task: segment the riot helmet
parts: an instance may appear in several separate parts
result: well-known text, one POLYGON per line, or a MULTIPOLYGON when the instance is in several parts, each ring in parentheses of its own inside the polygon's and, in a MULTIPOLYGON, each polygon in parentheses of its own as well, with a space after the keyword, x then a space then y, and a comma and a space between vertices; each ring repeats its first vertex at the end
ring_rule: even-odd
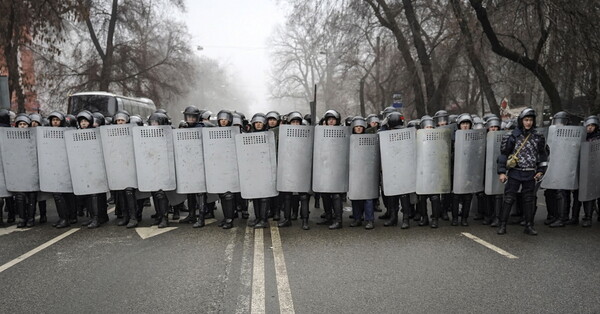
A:
POLYGON ((156 113, 160 113, 164 115, 166 118, 166 124, 163 125, 171 125, 171 119, 166 110, 162 108, 155 110, 156 113))
POLYGON ((269 128, 273 128, 278 126, 279 125, 280 115, 277 111, 270 111, 266 113, 266 118, 269 125, 269 128))
MULTIPOLYGON (((305 117, 302 119, 306 120, 306 122, 310 125, 312 122, 312 117, 310 113, 307 114, 303 116, 305 117)), ((288 118, 289 120, 289 117, 288 118)))
POLYGON ((492 113, 487 113, 489 114, 485 114, 482 118, 484 122, 486 122, 491 118, 496 117, 497 119, 497 116, 496 115, 492 113))
POLYGON ((588 116, 584 121, 584 126, 587 127, 588 125, 595 124, 596 126, 600 126, 600 120, 597 115, 590 115, 592 116, 588 116))
POLYGON ((262 113, 256 113, 252 118, 250 122, 253 130, 258 131, 263 131, 267 129, 268 128, 266 116, 262 113))
POLYGON ((183 120, 180 120, 179 125, 178 123, 178 128, 187 128, 188 126, 187 122, 183 120))
POLYGON ((360 116, 357 116, 351 119, 350 125, 352 128, 352 133, 355 134, 360 134, 364 133, 364 132, 367 127, 366 119, 360 116))
POLYGON ((484 129, 485 127, 483 119, 477 116, 476 116, 474 117, 473 118, 473 124, 472 128, 475 129, 484 129))
POLYGON ((222 110, 218 112, 217 116, 217 120, 218 126, 231 126, 233 122, 233 114, 228 110, 222 110), (227 121, 222 123, 221 125, 221 120, 227 121))
POLYGON ((518 127, 523 128, 523 119, 527 117, 529 117, 533 118, 533 124, 532 128, 535 128, 536 126, 536 113, 534 109, 530 108, 526 108, 522 110, 518 117, 517 121, 518 127))
POLYGON ((560 111, 553 116, 552 121, 552 125, 563 126, 565 126, 569 124, 570 120, 568 113, 564 112, 565 111, 560 111))
POLYGON ((129 122, 131 124, 135 124, 139 126, 143 126, 143 121, 141 117, 137 115, 134 115, 130 117, 129 122))
POLYGON ((374 127, 378 128, 380 126, 381 122, 379 118, 376 114, 369 114, 366 118, 367 125, 370 127, 374 127), (376 123, 376 125, 373 125, 373 123, 376 123))
POLYGON ((413 119, 415 120, 410 120, 407 124, 407 128, 414 128, 419 129, 420 125, 420 120, 418 119, 413 119))
POLYGON ((30 126, 33 127, 42 126, 43 122, 42 116, 40 114, 36 113, 31 113, 29 116, 31 122, 30 126))
POLYGON ((26 114, 25 113, 21 113, 15 116, 15 127, 20 128, 26 128, 30 126, 31 125, 31 121, 30 117, 26 114))
POLYGON ((473 119, 470 114, 466 113, 463 113, 457 117, 456 122, 458 125, 459 129, 463 129, 462 127, 463 123, 469 123, 468 129, 471 129, 473 126, 473 119))
POLYGON ((94 121, 94 117, 90 111, 86 110, 81 110, 77 115, 77 124, 80 129, 93 128, 94 121))
POLYGON ((58 111, 53 111, 48 115, 49 123, 50 121, 50 126, 59 127, 64 127, 65 125, 65 115, 62 113, 58 111), (57 122, 53 122, 53 120, 55 121, 57 122))
POLYGON ((385 108, 381 113, 382 118, 385 119, 390 113, 394 112, 398 112, 396 108, 391 106, 389 106, 385 108))
POLYGON ((385 123, 389 129, 398 129, 402 127, 404 122, 404 118, 403 115, 399 112, 396 111, 389 113, 387 117, 384 121, 384 125, 385 123))
POLYGON ((280 125, 288 124, 287 123, 288 116, 289 115, 286 114, 282 115, 280 121, 280 125))
POLYGON ((435 123, 432 117, 428 115, 426 115, 422 117, 420 121, 420 128, 423 129, 434 129, 435 127, 435 123))
POLYGON ((91 115, 93 115, 94 121, 94 127, 98 127, 104 125, 105 125, 105 118, 103 114, 99 112, 95 112, 91 115))
POLYGON ((116 124, 125 124, 129 123, 130 119, 130 115, 124 112, 119 112, 115 114, 113 118, 113 122, 116 124))
POLYGON ((436 126, 441 126, 450 124, 450 120, 448 112, 445 110, 440 110, 436 112, 433 117, 434 121, 436 124, 436 126))
POLYGON ((77 119, 76 116, 75 116, 71 114, 67 114, 65 117, 65 122, 67 127, 71 127, 74 128, 78 127, 77 119))
POLYGON ((344 121, 344 125, 347 126, 351 126, 352 120, 355 118, 351 116, 348 116, 344 121))
POLYGON ((192 105, 187 107, 181 112, 183 113, 185 122, 189 124, 189 125, 196 124, 200 122, 200 117, 201 113, 199 109, 195 106, 192 105))
POLYGON ((341 117, 339 113, 335 110, 331 109, 326 111, 323 120, 324 118, 325 125, 332 125, 328 122, 331 118, 335 119, 335 124, 332 124, 338 126, 339 126, 341 122, 341 117))
POLYGON ((298 122, 298 125, 302 124, 302 122, 303 118, 301 113, 297 111, 292 111, 294 112, 289 113, 287 117, 288 124, 292 124, 293 120, 294 121, 298 122))
POLYGON ((458 116, 458 115, 453 114, 448 116, 449 124, 455 124, 457 120, 458 116))
POLYGON ((156 111, 148 117, 148 125, 153 126, 168 125, 169 123, 167 115, 161 112, 156 111))
POLYGON ((202 116, 202 120, 210 120, 210 116, 211 117, 213 113, 211 111, 207 110, 203 112, 202 111, 201 118, 202 116))
POLYGON ((10 125, 11 119, 9 111, 6 109, 0 109, 0 124, 9 125, 10 125))
POLYGON ((494 117, 489 117, 487 121, 486 122, 486 127, 488 130, 493 127, 495 127, 497 131, 498 130, 501 128, 501 123, 500 119, 496 116, 492 116, 494 117))

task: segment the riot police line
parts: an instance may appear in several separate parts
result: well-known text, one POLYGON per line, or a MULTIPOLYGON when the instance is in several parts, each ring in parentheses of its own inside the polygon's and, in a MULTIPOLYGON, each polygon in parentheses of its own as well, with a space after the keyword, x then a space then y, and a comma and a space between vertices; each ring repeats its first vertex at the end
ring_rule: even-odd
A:
MULTIPOLYGON (((181 220, 202 228, 210 210, 208 195, 219 195, 224 218, 219 225, 229 229, 240 212, 247 219, 248 201, 252 200, 255 219, 248 222, 251 227, 267 227, 269 217, 279 220, 280 213, 285 214, 278 226, 287 227, 300 215, 303 229, 308 229, 310 195, 319 196, 323 204, 322 224, 334 229, 342 228, 343 198, 350 199, 353 210, 351 226, 374 227, 374 212, 381 195, 386 210, 384 226, 395 226, 401 221, 401 229, 409 228, 411 219, 435 228, 452 213, 451 224, 467 226, 473 198, 478 199, 476 216, 505 234, 508 217, 518 197, 522 198, 522 214, 526 233, 536 235, 533 223, 536 209, 535 193, 539 187, 545 189, 549 226, 561 227, 579 218, 579 209, 569 218, 569 196, 574 195, 584 208, 584 226, 590 226, 594 201, 600 197, 600 185, 595 184, 600 175, 600 141, 594 141, 598 136, 598 119, 594 116, 587 118, 585 127, 557 123, 546 129, 535 129, 535 111, 526 108, 519 116, 515 130, 500 130, 500 119, 490 115, 484 120, 466 113, 453 118, 444 111, 404 124, 404 116, 392 108, 383 112, 382 121, 376 116, 351 118, 343 125, 339 113, 328 109, 318 126, 311 126, 299 112, 293 112, 282 119, 278 113, 256 114, 245 124, 244 117, 226 110, 219 112, 216 118, 218 127, 213 127, 208 114, 191 105, 183 113, 185 119, 178 130, 171 127, 166 112, 156 112, 148 118, 147 125, 125 112, 119 112, 113 118, 114 124, 108 124, 90 112, 82 111, 75 117, 76 127, 67 127, 68 119, 58 111, 48 116, 50 126, 28 127, 34 125, 30 116, 20 115, 15 118, 15 128, 0 128, 0 150, 1 164, 0 197, 13 202, 20 219, 18 227, 33 226, 38 195, 51 195, 56 202, 59 220, 55 225, 60 228, 73 224, 78 208, 86 208, 91 219, 84 225, 94 229, 107 221, 106 192, 115 191, 122 218, 118 224, 134 228, 142 218, 140 200, 152 197, 155 205, 155 223, 162 227, 167 226, 170 206, 188 200, 189 216, 181 220), (507 166, 510 157, 515 156, 515 165, 507 166), (431 216, 428 211, 427 199, 431 206, 431 216)), ((6 112, 0 112, 0 122, 6 126, 6 112)))

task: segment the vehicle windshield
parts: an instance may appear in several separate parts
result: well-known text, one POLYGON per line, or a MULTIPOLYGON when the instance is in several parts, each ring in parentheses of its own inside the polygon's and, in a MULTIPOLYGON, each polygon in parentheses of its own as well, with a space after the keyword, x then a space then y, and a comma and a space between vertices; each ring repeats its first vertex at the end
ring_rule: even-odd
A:
POLYGON ((114 97, 103 95, 79 95, 75 96, 70 96, 70 113, 77 115, 76 114, 83 110, 88 110, 93 113, 94 112, 99 112, 106 116, 112 116, 114 113, 115 100, 114 97))

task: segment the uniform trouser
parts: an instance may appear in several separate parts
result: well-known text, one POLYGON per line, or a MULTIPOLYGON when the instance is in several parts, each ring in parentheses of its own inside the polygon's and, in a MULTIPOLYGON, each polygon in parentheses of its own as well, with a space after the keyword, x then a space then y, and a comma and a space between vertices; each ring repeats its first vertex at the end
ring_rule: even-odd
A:
POLYGON ((433 194, 429 195, 419 195, 418 198, 419 209, 422 217, 427 219, 428 215, 427 204, 427 199, 429 199, 431 203, 432 211, 432 217, 438 219, 440 218, 441 214, 441 202, 439 194, 433 194))
POLYGON ((547 210, 547 218, 549 219, 553 219, 558 217, 558 210, 557 195, 557 191, 559 190, 551 189, 546 189, 544 192, 545 201, 547 210))
POLYGON ((161 190, 157 191, 151 192, 155 207, 156 212, 157 216, 158 220, 167 219, 167 216, 169 208, 169 202, 167 196, 165 192, 161 190))
POLYGON ((495 218, 498 218, 499 216, 502 205, 503 199, 503 195, 485 195, 485 204, 486 202, 485 209, 486 207, 485 217, 491 221, 495 218))
POLYGON ((452 210, 453 194, 451 193, 447 193, 445 194, 441 194, 441 210, 447 212, 452 210))
POLYGON ((484 192, 479 192, 475 194, 477 199, 477 216, 481 217, 485 217, 488 211, 487 208, 488 206, 486 196, 484 192))
POLYGON ((47 204, 45 200, 41 201, 40 200, 37 204, 39 208, 40 217, 45 217, 47 212, 47 204))
POLYGON ((584 216, 583 220, 585 221, 587 220, 591 220, 594 207, 594 202, 596 201, 584 201, 582 203, 584 211, 584 216))
POLYGON ((399 196, 399 201, 402 208, 403 215, 406 217, 410 217, 413 216, 414 211, 414 207, 412 203, 410 201, 410 194, 404 194, 399 196))
POLYGON ((301 219, 304 219, 308 220, 310 212, 309 213, 309 208, 310 194, 306 193, 301 193, 299 194, 300 208, 300 215, 301 219))
POLYGON ((77 204, 77 200, 76 196, 72 193, 63 193, 67 206, 68 210, 68 219, 72 221, 77 219, 77 208, 78 210, 77 204))
POLYGON ((256 222, 261 222, 266 223, 267 221, 269 202, 269 198, 262 198, 258 199, 253 199, 252 201, 256 219, 256 222))
POLYGON ((116 203, 120 204, 121 209, 124 216, 126 220, 132 219, 137 220, 138 213, 137 212, 137 202, 135 194, 135 188, 126 188, 125 190, 115 191, 116 199, 116 203))
POLYGON ((364 213, 364 221, 374 221, 374 200, 351 200, 354 220, 361 220, 364 213))
POLYGON ((93 194, 85 196, 85 200, 87 204, 88 211, 93 219, 95 219, 100 223, 108 222, 108 218, 106 202, 106 193, 100 193, 98 194, 93 194))
POLYGON ((549 217, 551 210, 554 211, 554 217, 564 222, 569 219, 569 197, 570 191, 566 190, 560 190, 548 189, 544 192, 549 217))
POLYGON ((66 220, 68 221, 70 219, 69 214, 69 210, 65 196, 63 193, 53 193, 53 196, 55 204, 59 218, 59 220, 66 220))
POLYGON ((224 193, 219 195, 221 202, 222 207, 225 221, 226 220, 233 220, 235 208, 234 207, 235 200, 234 199, 234 194, 230 192, 229 192, 224 193))
POLYGON ((512 206, 516 202, 517 194, 520 188, 523 195, 523 213, 526 224, 533 224, 535 208, 535 188, 536 182, 534 178, 535 174, 535 171, 527 171, 511 170, 508 174, 508 180, 505 187, 504 200, 500 216, 501 223, 506 224, 508 220, 512 206))
POLYGON ((35 211, 37 203, 37 192, 16 192, 15 195, 15 202, 18 214, 20 218, 24 221, 33 221, 35 215, 35 211))
POLYGON ((242 198, 241 193, 234 193, 235 197, 235 207, 236 211, 241 212, 247 212, 248 208, 248 200, 242 198))
POLYGON ((342 199, 340 193, 321 193, 321 197, 323 201, 323 205, 327 221, 328 220, 332 219, 337 222, 342 222, 343 209, 342 204, 342 199))
POLYGON ((580 215, 580 211, 582 204, 579 200, 578 196, 579 190, 573 190, 572 193, 573 202, 572 205, 572 214, 571 216, 573 220, 578 220, 580 215))
POLYGON ((9 197, 7 197, 3 198, 6 207, 5 208, 8 214, 8 219, 10 220, 15 218, 16 212, 16 208, 13 195, 9 197))
POLYGON ((467 193, 469 194, 453 194, 452 213, 453 218, 458 218, 459 216, 459 208, 462 204, 462 208, 460 216, 461 218, 465 219, 469 217, 469 215, 473 194, 471 193, 467 193))

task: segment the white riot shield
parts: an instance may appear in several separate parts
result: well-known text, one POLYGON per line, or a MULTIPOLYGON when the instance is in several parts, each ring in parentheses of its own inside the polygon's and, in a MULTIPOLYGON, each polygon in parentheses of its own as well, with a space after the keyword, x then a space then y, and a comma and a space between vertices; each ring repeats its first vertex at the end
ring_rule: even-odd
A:
POLYGON ((467 194, 480 192, 484 190, 484 179, 486 144, 486 129, 477 129, 475 130, 457 130, 455 134, 454 166, 453 185, 453 193, 458 194, 467 194))
POLYGON ((349 150, 350 128, 345 126, 315 126, 313 158, 313 191, 323 193, 344 193, 348 191, 349 169, 349 150))
POLYGON ((491 131, 487 133, 486 145, 485 170, 485 195, 500 195, 504 193, 504 185, 499 181, 499 177, 497 171, 497 160, 500 154, 500 149, 503 136, 507 135, 506 131, 491 131))
POLYGON ((270 131, 253 133, 239 134, 235 136, 240 185, 242 198, 247 199, 252 199, 273 197, 278 195, 277 186, 277 170, 275 142, 274 133, 270 131))
POLYGON ((380 162, 378 134, 352 134, 350 138, 349 167, 349 187, 347 196, 351 200, 366 200, 379 198, 380 162))
POLYGON ((579 201, 592 201, 600 198, 600 141, 594 141, 590 142, 584 142, 581 144, 579 182, 579 201))
POLYGON ((309 126, 291 125, 280 125, 279 130, 278 161, 277 174, 277 190, 284 192, 302 192, 307 193, 311 191, 311 182, 313 149, 314 137, 314 127, 309 126))
POLYGON ((380 132, 379 134, 381 157, 382 179, 383 191, 386 196, 392 196, 412 193, 416 192, 416 180, 417 168, 414 166, 417 164, 416 137, 416 128, 406 128, 380 132))
POLYGON ((60 127, 36 127, 37 148, 40 186, 40 191, 55 193, 73 193, 73 191, 65 141, 64 136, 64 132, 68 129, 60 127))
POLYGON ((137 178, 132 129, 134 125, 130 124, 125 124, 121 125, 113 125, 101 126, 100 128, 105 164, 109 188, 112 190, 123 190, 127 188, 137 188, 137 178))
POLYGON ((204 163, 202 140, 202 128, 186 128, 173 131, 173 139, 175 158, 175 164, 177 187, 176 191, 181 194, 202 193, 206 192, 205 168, 204 163))
POLYGON ((85 129, 81 130, 66 130, 64 133, 68 159, 73 187, 73 191, 75 195, 86 195, 102 193, 109 191, 101 142, 99 129, 85 129))
POLYGON ((168 191, 176 189, 175 168, 174 159, 172 130, 171 126, 146 126, 144 127, 134 127, 133 132, 134 150, 137 176, 138 190, 145 192, 160 191, 158 190, 168 191))
POLYGON ((446 127, 441 129, 423 129, 417 130, 417 160, 416 193, 421 195, 436 194, 446 194, 451 192, 451 137, 453 132, 446 127))
POLYGON ((567 126, 555 127, 553 126, 549 128, 549 143, 551 143, 547 171, 542 180, 541 187, 547 189, 557 189, 574 190, 578 189, 579 183, 579 171, 578 166, 581 143, 586 133, 584 128, 580 126, 567 126))
POLYGON ((236 193, 240 191, 240 185, 236 149, 235 136, 241 133, 239 127, 209 127, 207 128, 202 128, 202 137, 205 166, 205 173, 207 192, 218 194, 228 192, 236 193))
POLYGON ((0 128, 0 145, 6 185, 8 190, 14 192, 30 192, 39 191, 39 175, 35 132, 34 128, 27 128, 23 129, 15 128, 0 128))

